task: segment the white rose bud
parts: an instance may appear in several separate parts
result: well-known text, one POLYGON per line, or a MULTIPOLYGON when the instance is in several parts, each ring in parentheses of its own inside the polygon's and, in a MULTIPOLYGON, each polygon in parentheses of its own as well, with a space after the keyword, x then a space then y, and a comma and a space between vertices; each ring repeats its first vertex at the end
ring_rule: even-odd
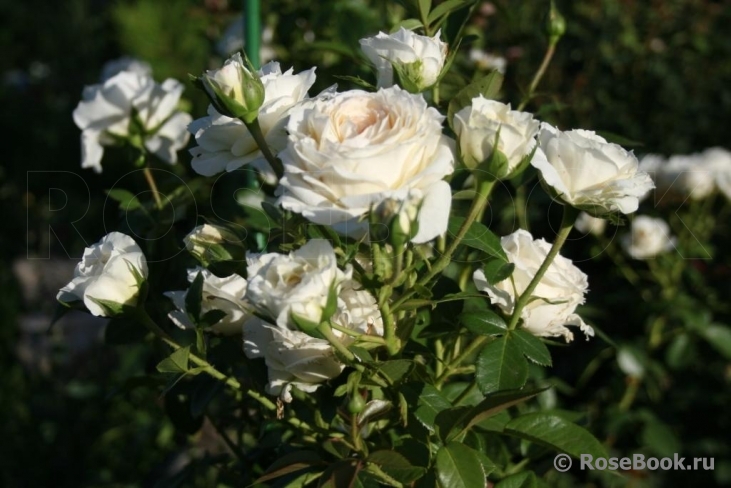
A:
POLYGON ((471 105, 464 108, 454 115, 454 128, 457 135, 460 154, 465 166, 470 169, 478 168, 489 173, 488 177, 492 179, 501 179, 515 176, 526 167, 536 146, 536 137, 540 124, 528 112, 512 111, 509 105, 496 101, 486 99, 481 95, 472 100, 471 105), (496 148, 504 157, 491 159, 495 164, 481 164, 490 161, 496 148))
POLYGON ((219 113, 231 118, 241 119, 247 123, 251 123, 257 118, 259 110, 264 101, 265 95, 264 86, 258 74, 247 69, 240 54, 236 53, 226 61, 221 69, 207 71, 197 80, 208 96, 211 103, 219 113))
POLYGON ((669 225, 662 219, 645 216, 638 216, 631 222, 631 232, 623 236, 620 242, 625 250, 632 258, 641 260, 652 258, 660 254, 674 249, 676 240, 673 236, 671 238, 669 225))
MULTIPOLYGON (((338 359, 331 346, 326 340, 315 338, 301 331, 266 322, 258 318, 252 318, 246 322, 243 329, 244 350, 248 358, 264 358, 268 369, 268 382, 266 389, 268 394, 280 396, 284 402, 292 402, 291 390, 294 387, 305 392, 313 392, 325 381, 337 377, 345 367, 338 359)), ((360 284, 352 280, 345 280, 339 293, 337 309, 330 320, 340 326, 363 334, 383 336, 383 324, 376 300, 368 291, 360 289, 360 284)), ((352 342, 353 338, 335 329, 334 333, 345 346, 352 342)))
POLYGON ((341 283, 352 276, 352 268, 342 271, 338 268, 334 250, 328 241, 320 239, 313 239, 297 250, 289 254, 270 253, 266 254, 247 254, 248 285, 246 300, 259 312, 270 317, 277 326, 294 330, 298 327, 292 318, 292 314, 313 324, 319 324, 323 318, 323 309, 326 307, 331 288, 339 292, 341 283))
POLYGON ((637 210, 640 199, 655 186, 649 175, 638 170, 637 158, 617 144, 609 143, 603 138, 591 131, 577 130, 561 132, 545 123, 539 135, 540 150, 530 162, 540 173, 542 183, 548 192, 565 203, 595 216, 600 216, 614 212, 628 214, 637 210))
POLYGON ((411 191, 407 197, 403 200, 389 199, 385 200, 378 205, 374 211, 375 224, 371 228, 372 237, 374 241, 388 241, 396 248, 398 248, 415 236, 418 231, 418 214, 421 193, 417 191, 411 191))
MULTIPOLYGON (((224 115, 212 104, 208 110, 208 116, 195 120, 188 128, 194 136, 198 145, 189 151, 193 156, 192 167, 195 172, 204 176, 212 176, 224 171, 231 172, 249 163, 262 172, 267 180, 276 183, 276 177, 261 153, 258 145, 245 125, 241 120, 224 115)), ((292 69, 282 73, 279 63, 269 62, 258 71, 258 75, 264 87, 263 103, 258 111, 258 120, 263 135, 273 152, 277 153, 286 146, 287 140, 285 125, 290 108, 307 98, 307 92, 315 81, 315 68, 294 75, 292 69)))
MULTIPOLYGON (((576 307, 584 303, 588 285, 587 276, 574 265, 570 259, 557 255, 533 293, 534 299, 527 304, 521 314, 524 328, 534 335, 544 337, 563 336, 567 342, 573 340, 573 334, 566 325, 578 326, 588 336, 594 336, 593 329, 584 323, 580 316, 575 313, 576 307)), ((488 283, 484 272, 481 268, 474 272, 473 277, 476 286, 479 290, 487 292, 492 304, 497 305, 505 314, 511 314, 518 298, 526 289, 550 251, 551 245, 542 239, 534 240, 529 232, 521 229, 502 238, 501 242, 510 262, 516 264, 512 277, 495 284, 488 283)))
POLYGON ((240 238, 232 232, 224 227, 207 224, 204 224, 193 229, 184 239, 186 250, 192 254, 198 261, 207 266, 212 263, 220 261, 226 261, 243 259, 245 254, 244 245, 240 238))
POLYGON ((122 306, 135 306, 142 284, 148 275, 146 259, 140 248, 130 236, 117 232, 112 232, 104 237, 97 243, 85 249, 81 262, 75 268, 73 280, 61 289, 57 295, 57 300, 67 305, 81 300, 92 315, 105 317, 119 314, 122 306))
POLYGON ((403 201, 410 195, 419 200, 418 231, 412 239, 413 243, 424 243, 446 232, 451 202, 450 185, 442 179, 454 170, 453 141, 442 134, 443 116, 428 106, 422 96, 410 94, 396 86, 372 93, 356 90, 337 94, 331 98, 307 101, 292 110, 288 125, 289 145, 279 154, 286 172, 277 191, 282 206, 318 224, 331 226, 339 233, 359 238, 368 233, 368 220, 361 218, 383 201, 389 199, 403 201))
POLYGON ((380 32, 378 35, 360 40, 360 44, 364 53, 376 67, 378 72, 378 88, 389 87, 394 84, 393 77, 394 69, 400 74, 400 80, 404 88, 413 93, 421 92, 431 87, 437 82, 444 67, 447 55, 447 44, 440 40, 440 30, 434 37, 422 36, 403 28, 391 35, 380 32))
POLYGON ((576 219, 574 226, 578 231, 584 234, 591 234, 597 236, 601 236, 605 230, 607 222, 605 219, 594 217, 585 212, 581 212, 576 219))
MULTIPOLYGON (((203 280, 201 307, 200 316, 203 317, 208 312, 215 310, 221 310, 226 315, 209 328, 213 331, 225 335, 241 334, 243 323, 251 317, 246 308, 246 303, 243 298, 246 292, 247 284, 245 279, 235 274, 221 279, 201 266, 193 269, 189 269, 187 278, 190 283, 194 281, 197 275, 201 273, 203 280)), ((163 293, 176 305, 176 309, 167 314, 171 321, 181 328, 186 329, 195 329, 195 324, 191 319, 186 309, 186 298, 189 290, 182 291, 171 291, 163 293)))

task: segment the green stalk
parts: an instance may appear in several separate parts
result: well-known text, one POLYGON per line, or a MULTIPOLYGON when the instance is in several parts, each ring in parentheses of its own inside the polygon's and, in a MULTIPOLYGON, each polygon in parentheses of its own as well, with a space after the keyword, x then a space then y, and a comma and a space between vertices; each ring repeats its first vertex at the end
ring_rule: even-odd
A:
POLYGON ((549 44, 541 64, 538 70, 535 74, 530 84, 526 95, 518 107, 517 111, 522 111, 532 98, 537 87, 546 71, 555 52, 556 43, 549 43, 549 44))
MULTIPOLYGON (((235 378, 230 377, 219 371, 210 363, 191 352, 189 355, 189 360, 196 365, 202 368, 204 372, 221 381, 237 391, 242 391, 249 397, 255 400, 265 408, 270 411, 276 412, 277 408, 276 404, 261 394, 251 389, 243 389, 241 384, 235 378)), ((151 319, 144 309, 139 309, 137 316, 147 328, 151 330, 154 334, 174 350, 183 348, 173 338, 151 319)), ((313 429, 306 423, 296 418, 290 417, 285 420, 291 425, 304 431, 312 431, 313 429)))
POLYGON ((561 225, 555 241, 545 259, 526 289, 521 294, 516 303, 508 328, 511 330, 515 329, 520 319, 522 311, 531 298, 534 291, 564 244, 574 224, 577 212, 573 207, 565 205, 561 225))
MULTIPOLYGON (((450 264, 452 256, 465 236, 471 226, 481 214, 486 205, 490 194, 496 182, 495 180, 485 180, 479 182, 476 196, 464 222, 458 231, 455 237, 440 257, 431 267, 427 273, 416 284, 422 287, 426 286, 429 282, 450 264)), ((396 310, 413 296, 416 292, 414 287, 401 296, 393 305, 393 309, 396 310)))
POLYGON ((278 179, 282 178, 284 171, 281 161, 276 158, 269 147, 262 132, 258 119, 257 117, 253 122, 249 123, 244 122, 265 158, 275 172, 278 179))

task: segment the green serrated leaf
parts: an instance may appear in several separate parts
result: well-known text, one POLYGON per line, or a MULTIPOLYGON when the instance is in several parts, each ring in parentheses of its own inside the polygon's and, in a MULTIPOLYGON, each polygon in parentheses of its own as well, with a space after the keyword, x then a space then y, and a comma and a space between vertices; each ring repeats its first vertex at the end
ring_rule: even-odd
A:
POLYGON ((528 363, 516 341, 507 334, 486 345, 479 354, 476 364, 475 378, 481 391, 486 394, 502 390, 517 389, 523 387, 527 380, 528 370, 528 363))
POLYGON ((417 0, 417 4, 420 16, 421 18, 427 17, 431 9, 432 4, 432 0, 417 0))
POLYGON ((353 459, 346 459, 329 465, 320 478, 318 488, 334 488, 351 487, 355 482, 360 469, 359 462, 353 459))
POLYGON ((408 18, 401 21, 395 24, 393 28, 391 29, 390 33, 394 33, 403 27, 404 29, 411 30, 415 30, 424 26, 421 21, 417 19, 412 18, 408 18))
POLYGON ((463 417, 453 424, 452 429, 446 436, 446 440, 453 440, 460 436, 474 426, 504 411, 509 408, 536 396, 548 388, 538 389, 519 391, 503 391, 490 394, 478 404, 463 412, 463 417))
POLYGON ((475 0, 446 0, 435 7, 429 14, 427 20, 427 24, 431 25, 443 16, 447 15, 452 12, 475 3, 475 0))
POLYGON ((377 367, 380 373, 387 378, 391 384, 397 383, 409 374, 413 366, 413 361, 404 359, 393 360, 380 363, 377 367))
POLYGON ((175 351, 168 357, 162 360, 157 366, 157 370, 162 373, 184 373, 188 371, 188 364, 190 351, 190 347, 186 346, 175 351))
POLYGON ((531 471, 525 471, 508 476, 495 485, 495 488, 537 488, 537 479, 535 474, 531 471))
POLYGON ((478 335, 492 336, 505 334, 507 331, 507 325, 502 317, 489 310, 483 310, 481 311, 474 311, 466 312, 460 315, 460 323, 471 332, 478 335))
POLYGON ((366 458, 366 462, 376 464, 387 474, 401 483, 408 484, 422 477, 426 472, 426 468, 412 465, 406 457, 396 451, 386 450, 380 450, 372 453, 366 458))
POLYGON ((731 328, 717 324, 713 324, 704 328, 699 331, 700 335, 715 349, 727 359, 731 359, 731 328))
POLYGON ((551 366, 551 355, 545 344, 537 337, 525 330, 515 330, 511 332, 511 334, 526 357, 532 361, 542 366, 551 366))
POLYGON ((485 488, 485 477, 480 460, 476 451, 460 443, 452 442, 441 448, 437 452, 435 464, 436 472, 440 488, 485 488))
POLYGON ((482 269, 489 284, 494 285, 510 277, 514 271, 515 265, 512 263, 506 263, 499 259, 491 259, 482 265, 482 269))
POLYGON ((483 77, 471 83, 458 92, 456 96, 449 102, 447 118, 450 128, 453 128, 453 119, 455 114, 465 107, 471 105, 472 99, 481 95, 488 99, 496 99, 503 82, 503 75, 496 70, 483 77))
POLYGON ((116 201, 120 204, 120 209, 124 211, 134 210, 142 206, 141 202, 137 198, 136 196, 127 190, 123 189, 111 189, 107 191, 108 197, 116 201))
MULTIPOLYGON (((509 262, 498 237, 484 225, 478 222, 473 222, 460 244, 480 250, 491 256, 500 259, 505 263, 509 262)), ((453 236, 457 234, 462 225, 466 219, 462 217, 454 216, 449 219, 448 232, 453 236)))
POLYGON ((208 311, 201 316, 199 323, 200 327, 210 327, 214 325, 224 318, 227 314, 226 312, 218 309, 214 309, 208 311))
POLYGON ((263 475, 256 480, 255 484, 263 483, 270 480, 305 469, 325 464, 320 455, 312 451, 297 451, 286 454, 269 466, 263 475))
POLYGON ((334 75, 334 78, 342 80, 351 82, 356 85, 370 90, 375 91, 376 87, 370 83, 357 76, 338 75, 334 75))
POLYGON ((186 311, 196 325, 200 322, 200 316, 202 305, 202 294, 204 278, 202 272, 199 271, 187 292, 185 296, 185 303, 186 311))
POLYGON ((103 309, 106 317, 124 316, 123 315, 129 316, 133 315, 136 310, 134 306, 119 303, 109 300, 99 299, 91 297, 87 297, 89 298, 103 309))
POLYGON ((451 403, 446 399, 441 392, 431 385, 421 383, 413 382, 405 385, 401 388, 401 391, 411 407, 415 408, 414 415, 418 421, 428 429, 433 432, 435 431, 435 422, 437 414, 441 411, 452 407, 451 403))
POLYGON ((507 434, 558 450, 577 458, 582 454, 591 454, 594 458, 607 456, 606 450, 602 445, 589 431, 554 414, 539 412, 533 412, 516 417, 506 424, 504 431, 507 434))

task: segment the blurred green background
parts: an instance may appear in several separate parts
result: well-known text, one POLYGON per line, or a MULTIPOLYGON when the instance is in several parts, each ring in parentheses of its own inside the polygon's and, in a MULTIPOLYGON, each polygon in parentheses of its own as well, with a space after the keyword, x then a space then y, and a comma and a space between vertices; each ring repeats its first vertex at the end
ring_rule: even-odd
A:
MULTIPOLYGON (((127 379, 153 369, 155 362, 144 346, 115 347, 102 344, 100 322, 78 318, 46 333, 57 288, 67 281, 83 248, 106 233, 100 223, 116 217, 116 208, 104 207, 105 193, 127 170, 108 165, 101 175, 80 169, 79 133, 71 117, 84 85, 96 83, 103 63, 127 54, 151 63, 158 82, 169 76, 182 80, 225 59, 227 47, 235 49, 239 22, 242 2, 229 0, 26 0, 1 2, 0 77, 1 130, 5 140, 0 176, 0 213, 4 218, 0 250, 0 434, 0 485, 9 487, 72 486, 179 486, 239 486, 235 479, 222 479, 214 455, 226 450, 207 426, 191 437, 167 419, 155 391, 122 387, 127 379)), ((684 153, 731 144, 731 2, 720 0, 578 0, 556 2, 568 22, 568 30, 529 110, 565 129, 577 127, 610 132, 634 142, 636 152, 684 153)), ((672 482, 637 479, 635 486, 676 486, 688 479, 700 486, 731 484, 731 417, 728 413, 731 364, 701 343, 691 353, 700 363, 664 376, 656 402, 650 396, 632 419, 612 414, 612 422, 596 423, 597 435, 615 436, 618 447, 650 446, 650 453, 685 447, 700 455, 717 456, 715 473, 676 474, 672 482)), ((374 81, 374 76, 358 50, 358 39, 389 28, 405 14, 398 2, 347 0, 320 2, 264 0, 265 55, 299 71, 316 65, 318 78, 311 94, 337 83, 342 89, 353 87, 335 75, 351 75, 374 81)), ((507 60, 503 99, 517 105, 545 50, 543 23, 549 2, 536 0, 482 1, 469 22, 468 33, 480 36, 458 59, 459 70, 466 79, 484 72, 469 59, 470 49, 482 50, 507 60)), ((592 294, 596 320, 612 338, 642 334, 631 327, 632 291, 607 269, 607 262, 583 266, 595 290, 604 292, 603 301, 592 294), (607 309, 624 306, 622 318, 606 317, 607 309)), ((602 409, 621 398, 624 378, 614 369, 604 369, 576 392, 565 408, 602 409)), ((598 340, 556 352, 556 375, 573 382, 580 372, 606 345, 598 340)), ((721 252, 705 280, 717 289, 728 289, 730 257, 721 252)), ((195 118, 205 113, 206 101, 191 86, 184 92, 195 118)), ((193 177, 187 154, 181 153, 181 164, 173 171, 185 179, 193 177)), ((181 236, 194 226, 194 216, 175 224, 181 236)), ((704 320, 710 312, 701 307, 688 321, 704 320)), ((126 154, 110 150, 109 157, 125 162, 126 154)), ((728 307, 715 311, 728 323, 728 307)), ((142 179, 129 182, 143 188, 142 179)))

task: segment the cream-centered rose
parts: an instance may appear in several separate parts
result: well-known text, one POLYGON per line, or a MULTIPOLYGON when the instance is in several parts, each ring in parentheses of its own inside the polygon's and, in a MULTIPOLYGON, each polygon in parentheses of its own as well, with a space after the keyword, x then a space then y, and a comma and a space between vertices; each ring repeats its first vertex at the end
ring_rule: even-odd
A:
POLYGON ((443 115, 428 106, 422 96, 410 94, 397 86, 372 93, 356 90, 305 102, 292 110, 288 124, 289 140, 287 147, 280 155, 285 171, 278 190, 281 206, 302 215, 314 223, 333 226, 339 233, 360 237, 369 229, 362 217, 385 199, 402 200, 419 197, 418 233, 411 240, 417 243, 427 242, 446 231, 451 203, 450 185, 442 179, 454 171, 453 141, 442 134, 443 115))

